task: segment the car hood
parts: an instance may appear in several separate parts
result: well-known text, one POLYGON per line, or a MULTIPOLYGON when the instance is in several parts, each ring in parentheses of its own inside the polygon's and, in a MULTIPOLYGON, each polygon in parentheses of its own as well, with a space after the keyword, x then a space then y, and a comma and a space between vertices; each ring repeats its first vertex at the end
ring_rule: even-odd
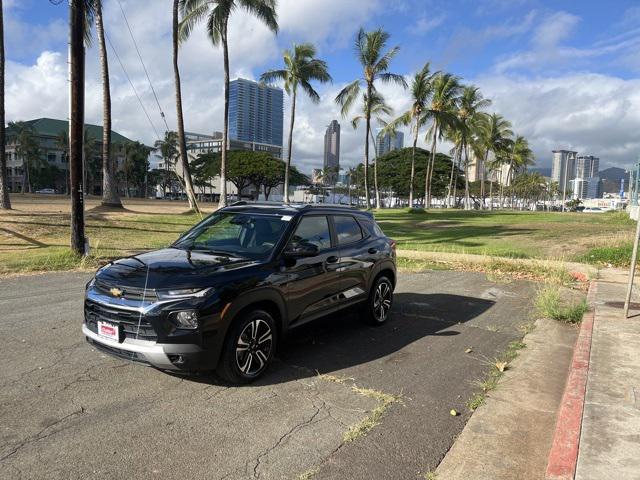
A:
POLYGON ((190 251, 174 248, 167 248, 120 259, 104 267, 97 273, 96 278, 102 281, 115 285, 142 288, 146 287, 151 289, 180 288, 193 288, 214 286, 216 281, 215 277, 230 271, 246 268, 258 264, 255 260, 238 257, 230 257, 198 251, 190 251))

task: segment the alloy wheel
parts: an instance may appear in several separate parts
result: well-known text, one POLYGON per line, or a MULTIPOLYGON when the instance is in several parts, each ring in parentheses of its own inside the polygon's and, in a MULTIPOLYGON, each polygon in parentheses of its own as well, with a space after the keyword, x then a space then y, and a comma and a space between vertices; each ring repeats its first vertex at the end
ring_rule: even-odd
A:
POLYGON ((254 319, 245 326, 238 338, 236 349, 236 363, 241 373, 246 376, 251 377, 258 375, 266 366, 272 350, 273 338, 271 328, 265 320, 259 319, 254 319))
POLYGON ((374 296, 373 309, 376 320, 379 322, 385 321, 391 307, 392 299, 392 292, 390 284, 384 280, 377 287, 374 296))

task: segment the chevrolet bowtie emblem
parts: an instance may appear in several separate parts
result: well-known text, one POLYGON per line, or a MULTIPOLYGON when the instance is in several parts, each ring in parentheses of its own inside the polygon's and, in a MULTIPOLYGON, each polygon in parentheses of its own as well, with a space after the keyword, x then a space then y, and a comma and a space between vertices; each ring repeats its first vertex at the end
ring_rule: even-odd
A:
POLYGON ((115 297, 120 297, 123 295, 123 291, 121 289, 114 287, 109 290, 110 294, 114 296, 115 297))

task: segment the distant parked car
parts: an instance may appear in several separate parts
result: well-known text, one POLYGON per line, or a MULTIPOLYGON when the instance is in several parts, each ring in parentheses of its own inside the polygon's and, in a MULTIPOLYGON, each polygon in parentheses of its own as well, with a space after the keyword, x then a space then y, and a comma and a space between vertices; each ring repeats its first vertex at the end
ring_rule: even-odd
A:
POLYGON ((604 213, 606 210, 603 209, 598 207, 586 207, 581 211, 584 213, 604 213))
POLYGON ((55 194, 56 192, 54 189, 50 188, 46 188, 38 190, 34 193, 41 194, 55 194))

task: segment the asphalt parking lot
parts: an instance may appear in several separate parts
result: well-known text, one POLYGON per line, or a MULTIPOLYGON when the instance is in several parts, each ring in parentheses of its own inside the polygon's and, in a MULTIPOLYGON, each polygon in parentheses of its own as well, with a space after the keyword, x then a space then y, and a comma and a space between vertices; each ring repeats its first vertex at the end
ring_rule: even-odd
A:
POLYGON ((474 391, 473 381, 481 377, 494 357, 521 334, 519 328, 532 320, 531 305, 536 286, 528 282, 494 283, 479 273, 439 271, 400 275, 392 319, 379 329, 362 325, 355 314, 343 314, 303 327, 288 339, 267 375, 256 384, 231 388, 212 376, 179 377, 103 355, 87 345, 81 333, 83 288, 90 275, 79 273, 60 273, 0 279, 0 478, 58 478, 295 479, 313 474, 314 479, 362 479, 415 478, 435 468, 460 432, 469 416, 464 404, 474 391), (342 440, 349 427, 360 424, 381 402, 355 387, 397 396, 399 400, 389 405, 380 423, 366 435, 346 443, 342 440), (448 414, 452 407, 463 413, 455 418, 448 414))

